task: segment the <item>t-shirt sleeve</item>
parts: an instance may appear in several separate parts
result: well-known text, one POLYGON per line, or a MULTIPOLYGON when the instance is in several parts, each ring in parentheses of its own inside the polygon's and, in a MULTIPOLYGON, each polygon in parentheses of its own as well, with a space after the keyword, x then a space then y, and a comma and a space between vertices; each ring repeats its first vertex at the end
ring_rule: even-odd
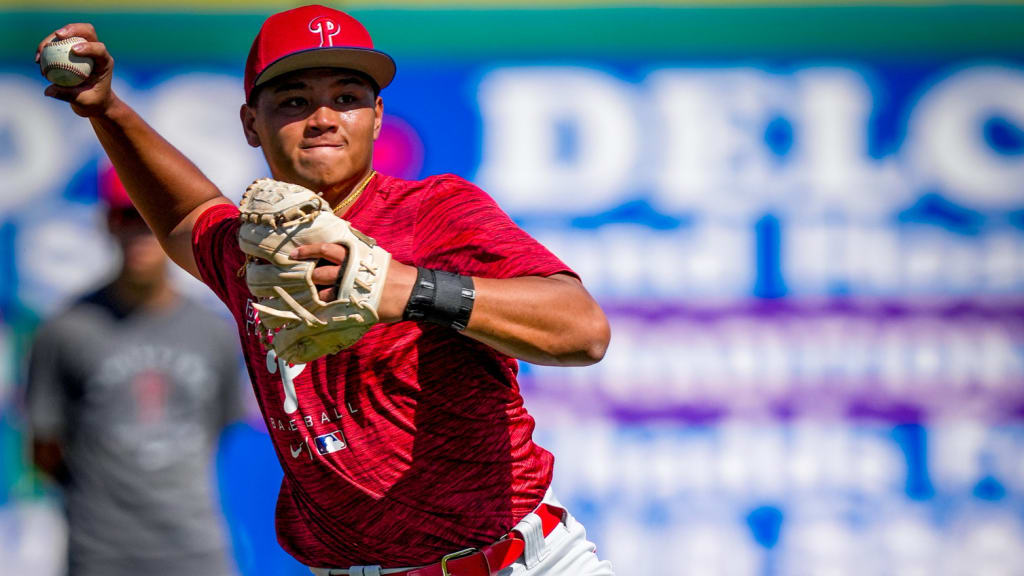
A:
POLYGON ((414 231, 414 265, 479 277, 506 278, 525 276, 548 276, 559 273, 576 274, 545 247, 514 223, 487 193, 462 178, 451 175, 439 177, 425 193, 418 209, 414 231))
POLYGON ((48 440, 61 440, 65 431, 65 420, 64 415, 69 401, 61 359, 58 331, 50 324, 46 324, 36 334, 32 342, 29 354, 25 403, 28 422, 32 433, 36 438, 48 440))
POLYGON ((192 233, 192 246, 194 256, 202 281, 214 291, 221 300, 230 306, 229 290, 231 275, 235 275, 244 263, 244 255, 237 245, 238 218, 239 212, 237 207, 231 204, 217 204, 204 211, 196 221, 192 233))

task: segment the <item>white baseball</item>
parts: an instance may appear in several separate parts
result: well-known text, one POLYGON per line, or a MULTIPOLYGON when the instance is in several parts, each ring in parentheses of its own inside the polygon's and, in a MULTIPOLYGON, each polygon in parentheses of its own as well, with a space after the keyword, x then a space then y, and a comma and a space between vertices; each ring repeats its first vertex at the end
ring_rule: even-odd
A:
POLYGON ((71 47, 86 40, 80 37, 70 37, 65 39, 49 43, 42 48, 39 62, 42 74, 53 83, 60 86, 71 87, 80 84, 91 74, 93 67, 93 59, 77 55, 70 51, 71 47))

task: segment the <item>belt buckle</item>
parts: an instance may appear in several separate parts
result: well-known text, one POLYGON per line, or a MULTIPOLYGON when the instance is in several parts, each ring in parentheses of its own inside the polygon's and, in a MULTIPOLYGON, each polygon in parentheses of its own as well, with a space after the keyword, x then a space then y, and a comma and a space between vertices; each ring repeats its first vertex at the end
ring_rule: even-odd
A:
POLYGON ((448 562, 460 558, 469 556, 478 552, 478 548, 468 548, 443 556, 440 562, 442 572, 442 576, 452 576, 448 569, 448 562))

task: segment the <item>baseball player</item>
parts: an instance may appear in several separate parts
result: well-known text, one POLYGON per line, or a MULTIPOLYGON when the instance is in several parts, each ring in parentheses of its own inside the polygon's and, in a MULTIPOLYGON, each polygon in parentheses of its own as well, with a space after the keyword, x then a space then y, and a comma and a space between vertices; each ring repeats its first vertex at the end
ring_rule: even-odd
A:
MULTIPOLYGON (((439 175, 420 181, 401 180, 372 170, 373 144, 381 129, 384 90, 393 79, 396 65, 388 55, 375 49, 365 27, 345 13, 321 6, 305 6, 269 16, 253 42, 245 67, 245 100, 239 114, 247 143, 262 150, 276 184, 254 184, 264 204, 274 204, 292 185, 315 191, 329 207, 313 223, 338 216, 347 221, 357 242, 303 242, 286 253, 272 254, 279 264, 315 263, 307 279, 318 291, 305 302, 338 301, 347 293, 355 304, 344 315, 312 316, 287 288, 260 284, 253 256, 239 248, 254 213, 242 213, 195 167, 111 90, 113 60, 89 24, 70 24, 46 38, 84 37, 74 51, 96 61, 90 78, 77 88, 47 87, 46 95, 68 101, 76 113, 89 119, 137 205, 171 258, 214 290, 235 317, 252 382, 284 472, 276 519, 280 545, 316 574, 495 575, 611 575, 610 563, 599 560, 581 525, 560 506, 550 490, 554 457, 532 441, 534 422, 524 408, 516 378, 519 359, 549 365, 585 365, 600 361, 611 337, 606 317, 575 274, 562 262, 513 223, 486 193, 455 175, 439 175), (298 328, 350 321, 373 326, 343 350, 309 359, 280 347, 284 329, 268 343, 265 331, 299 314, 298 328), (373 288, 372 314, 357 292, 373 288), (280 295, 276 302, 253 295, 257 289, 280 295)), ((243 202, 243 211, 256 209, 251 188, 243 202)), ((270 213, 269 222, 282 221, 282 213, 270 213)), ((317 338, 296 341, 299 350, 317 338)), ((264 246, 254 239, 247 250, 264 246)))

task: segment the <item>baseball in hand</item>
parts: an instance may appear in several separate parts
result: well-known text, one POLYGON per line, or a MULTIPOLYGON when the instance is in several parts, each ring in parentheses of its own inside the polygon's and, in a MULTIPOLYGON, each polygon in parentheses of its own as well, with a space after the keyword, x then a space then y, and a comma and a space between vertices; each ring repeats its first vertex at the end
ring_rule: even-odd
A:
POLYGON ((93 59, 77 55, 70 51, 73 45, 87 41, 80 37, 70 37, 65 39, 52 42, 44 46, 41 52, 39 62, 42 74, 50 81, 58 86, 71 87, 80 84, 89 76, 93 68, 93 59))

